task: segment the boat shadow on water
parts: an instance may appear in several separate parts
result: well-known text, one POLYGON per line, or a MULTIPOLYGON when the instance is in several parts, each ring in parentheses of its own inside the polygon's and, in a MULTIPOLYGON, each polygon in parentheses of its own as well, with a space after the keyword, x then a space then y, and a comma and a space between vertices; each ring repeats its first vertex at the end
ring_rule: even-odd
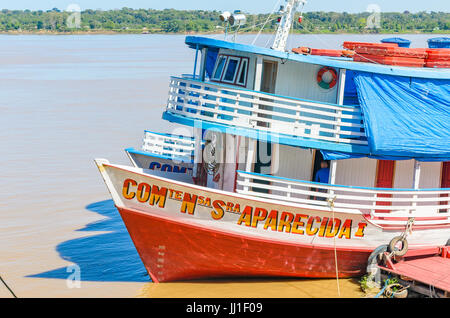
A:
POLYGON ((56 249, 61 258, 76 265, 76 266, 63 267, 49 271, 27 276, 32 277, 60 279, 67 279, 74 271, 79 266, 80 281, 123 282, 149 282, 151 281, 116 208, 112 200, 104 200, 87 205, 86 210, 97 213, 107 218, 85 225, 87 226, 77 231, 98 232, 109 232, 96 235, 74 239, 60 243, 56 249))

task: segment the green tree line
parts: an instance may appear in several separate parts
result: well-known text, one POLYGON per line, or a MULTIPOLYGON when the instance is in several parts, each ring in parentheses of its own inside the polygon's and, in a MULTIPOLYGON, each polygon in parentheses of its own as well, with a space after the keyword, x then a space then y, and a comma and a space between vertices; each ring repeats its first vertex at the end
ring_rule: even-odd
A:
MULTIPOLYGON (((76 31, 95 32, 107 31, 111 32, 138 33, 144 32, 155 33, 165 33, 220 32, 225 25, 219 19, 220 12, 216 11, 194 10, 180 10, 168 9, 162 10, 125 8, 114 10, 83 10, 80 15, 80 23, 75 26, 67 22, 67 18, 73 13, 54 9, 45 11, 15 10, 4 9, 0 11, 0 32, 72 32, 76 31)), ((302 24, 298 22, 298 13, 293 28, 295 32, 303 33, 366 32, 391 33, 435 32, 440 33, 450 33, 450 13, 444 12, 425 12, 411 13, 406 11, 402 13, 381 13, 379 28, 371 29, 366 28, 370 13, 307 12, 303 14, 302 24)), ((259 30, 269 14, 246 14, 247 18, 246 24, 239 30, 245 32, 255 32, 259 30)), ((273 15, 265 27, 263 32, 273 32, 277 26, 277 16, 273 15)))

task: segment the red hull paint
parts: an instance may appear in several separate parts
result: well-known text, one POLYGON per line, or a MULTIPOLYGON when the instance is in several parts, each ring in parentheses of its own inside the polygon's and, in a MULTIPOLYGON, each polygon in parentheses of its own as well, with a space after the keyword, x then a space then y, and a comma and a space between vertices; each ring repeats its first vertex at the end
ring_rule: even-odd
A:
MULTIPOLYGON (((142 260, 153 281, 159 282, 217 277, 255 277, 274 276, 283 277, 336 277, 333 247, 318 247, 266 240, 218 231, 128 209, 118 208, 124 222, 142 260)), ((364 274, 370 250, 337 249, 337 253, 339 273, 339 277, 352 277, 364 274)))

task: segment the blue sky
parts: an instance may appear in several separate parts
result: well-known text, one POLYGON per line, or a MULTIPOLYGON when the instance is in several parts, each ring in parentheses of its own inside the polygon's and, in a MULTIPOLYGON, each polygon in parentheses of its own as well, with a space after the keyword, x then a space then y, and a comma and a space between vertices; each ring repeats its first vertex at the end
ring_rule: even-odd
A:
MULTIPOLYGON (((161 9, 168 8, 183 9, 230 10, 240 9, 245 11, 254 13, 265 12, 270 12, 274 6, 277 0, 167 0, 67 0, 0 0, 0 8, 9 9, 17 9, 46 10, 55 7, 60 9, 64 9, 70 4, 74 3, 79 5, 83 9, 110 9, 126 7, 137 8, 148 8, 161 9)), ((364 12, 369 4, 378 4, 383 12, 395 11, 400 12, 407 10, 411 12, 424 11, 439 11, 450 12, 450 0, 342 0, 309 0, 305 7, 305 11, 331 11, 364 12)))

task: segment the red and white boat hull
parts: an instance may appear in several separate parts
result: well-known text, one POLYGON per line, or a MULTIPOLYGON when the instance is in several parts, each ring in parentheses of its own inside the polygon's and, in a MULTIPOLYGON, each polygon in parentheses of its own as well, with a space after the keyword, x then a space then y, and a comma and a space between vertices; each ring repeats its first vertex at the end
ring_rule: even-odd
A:
MULTIPOLYGON (((384 228, 372 222, 359 211, 350 209, 331 211, 328 207, 297 204, 258 198, 202 187, 149 174, 151 171, 124 166, 112 165, 103 160, 95 160, 98 166, 135 245, 153 281, 158 282, 209 277, 240 276, 330 277, 336 277, 335 251, 337 258, 337 268, 339 277, 359 276, 365 272, 368 256, 379 245, 386 244, 394 237, 402 233, 401 229, 384 228)), ((414 231, 408 238, 410 247, 436 246, 445 244, 450 234, 449 227, 425 227, 414 231)))
MULTIPOLYGON (((118 208, 141 258, 154 282, 159 282, 203 278, 207 277, 256 276, 303 277, 336 277, 333 246, 319 247, 261 239, 207 228, 172 220, 168 218, 149 214, 126 208, 118 208)), ((339 276, 345 278, 364 274, 367 259, 372 250, 353 250, 349 248, 338 248, 337 253, 339 276)))

